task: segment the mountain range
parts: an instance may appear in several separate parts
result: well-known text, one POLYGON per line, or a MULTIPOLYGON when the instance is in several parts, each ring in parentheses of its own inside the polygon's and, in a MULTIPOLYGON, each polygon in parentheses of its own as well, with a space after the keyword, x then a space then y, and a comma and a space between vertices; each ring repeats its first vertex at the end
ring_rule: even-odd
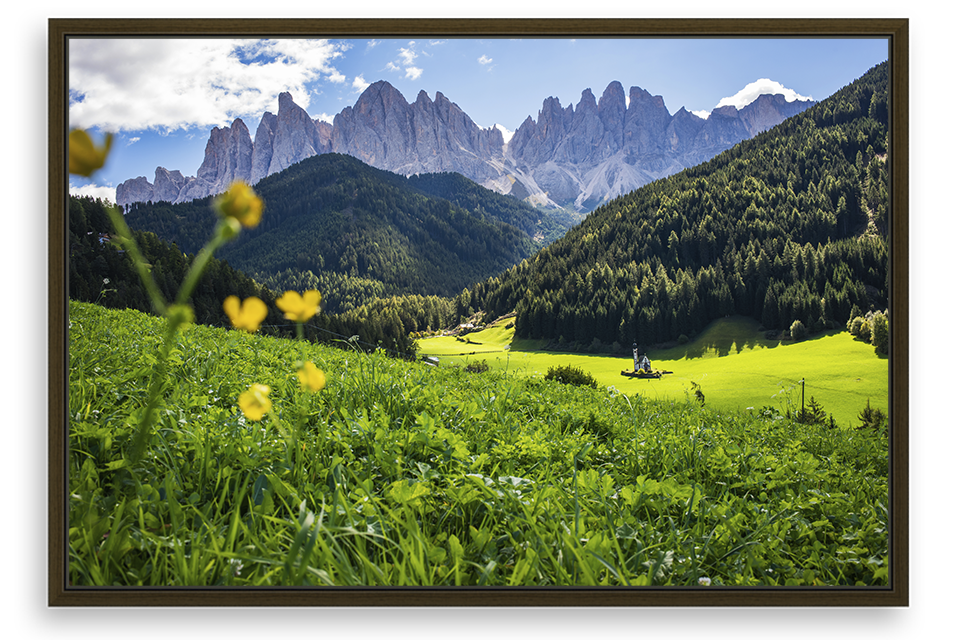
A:
POLYGON ((279 95, 277 114, 264 112, 254 137, 239 117, 228 127, 212 128, 203 159, 195 177, 157 166, 153 183, 143 176, 124 181, 117 188, 117 203, 124 206, 136 202, 185 202, 223 192, 232 180, 241 179, 253 184, 307 158, 332 152, 350 155, 374 167, 408 176, 424 173, 456 172, 500 194, 508 194, 539 207, 564 207, 583 213, 610 199, 700 163, 810 107, 815 101, 787 101, 783 95, 762 95, 741 110, 733 106, 717 107, 705 120, 682 108, 671 116, 661 97, 632 86, 627 95, 618 81, 610 82, 598 101, 590 89, 583 90, 579 103, 564 108, 555 96, 545 99, 536 120, 529 116, 507 140, 499 127, 481 128, 462 109, 438 91, 433 100, 422 90, 412 104, 386 80, 369 85, 354 104, 336 115, 332 124, 312 118, 286 92, 279 95))

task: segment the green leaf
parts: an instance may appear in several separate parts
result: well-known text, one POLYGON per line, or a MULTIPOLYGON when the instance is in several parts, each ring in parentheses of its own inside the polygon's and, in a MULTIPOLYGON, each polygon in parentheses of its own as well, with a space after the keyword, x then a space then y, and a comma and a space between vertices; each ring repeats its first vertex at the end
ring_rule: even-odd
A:
POLYGON ((254 482, 252 495, 255 505, 259 507, 262 503, 264 498, 264 491, 270 487, 269 479, 262 473, 254 482))

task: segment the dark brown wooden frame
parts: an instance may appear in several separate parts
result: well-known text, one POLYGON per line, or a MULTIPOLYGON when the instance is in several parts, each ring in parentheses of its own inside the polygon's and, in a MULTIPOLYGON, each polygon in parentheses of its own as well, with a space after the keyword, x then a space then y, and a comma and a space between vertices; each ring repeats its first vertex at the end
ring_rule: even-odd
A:
POLYGON ((908 19, 596 19, 378 19, 296 20, 276 19, 50 19, 49 24, 49 124, 48 135, 49 181, 49 374, 48 605, 53 606, 447 606, 553 606, 602 607, 645 606, 865 606, 896 607, 909 605, 908 340, 908 19), (891 182, 889 415, 890 419, 890 587, 764 588, 468 588, 92 588, 67 586, 67 515, 68 372, 66 215, 67 207, 66 145, 68 84, 67 42, 74 37, 315 37, 319 35, 338 37, 482 36, 525 37, 869 37, 888 39, 891 70, 890 99, 890 176, 891 182))

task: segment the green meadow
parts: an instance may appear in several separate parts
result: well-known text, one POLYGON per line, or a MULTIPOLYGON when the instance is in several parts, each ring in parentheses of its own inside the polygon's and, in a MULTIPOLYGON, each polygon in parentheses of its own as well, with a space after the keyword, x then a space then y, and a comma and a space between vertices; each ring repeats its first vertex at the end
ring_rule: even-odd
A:
MULTIPOLYGON (((472 373, 463 368, 435 367, 355 350, 197 325, 177 330, 165 362, 157 360, 168 332, 164 318, 70 302, 68 579, 73 586, 540 586, 585 585, 632 587, 878 586, 888 584, 888 443, 885 429, 834 429, 825 424, 801 424, 777 410, 726 412, 715 408, 721 394, 706 386, 706 407, 693 400, 669 402, 497 371, 472 373), (239 398, 254 384, 267 385, 272 405, 262 419, 244 415, 239 398), (325 388, 313 392, 298 383, 298 363, 308 359, 325 372, 325 388), (138 420, 158 388, 157 412, 137 457, 138 420)), ((691 366, 749 361, 746 345, 740 354, 675 360, 691 366)), ((548 361, 516 342, 511 371, 548 361)), ((482 334, 509 344, 505 325, 482 334)), ((791 351, 794 345, 752 349, 759 354, 791 351)), ((616 369, 626 364, 622 358, 592 359, 616 369)))
POLYGON ((674 372, 659 379, 638 379, 621 376, 620 371, 633 368, 632 356, 620 356, 544 351, 545 341, 515 339, 511 318, 503 319, 480 331, 469 334, 460 340, 450 335, 419 340, 422 354, 439 356, 441 365, 462 365, 485 360, 492 370, 508 370, 522 375, 543 376, 550 367, 572 365, 590 373, 601 386, 614 388, 629 395, 639 394, 647 398, 665 400, 685 399, 691 395, 692 383, 699 385, 708 406, 723 410, 759 410, 767 405, 780 409, 801 404, 801 386, 806 403, 812 397, 842 426, 858 424, 857 415, 867 404, 886 411, 888 396, 888 357, 877 354, 874 348, 843 331, 826 332, 800 342, 767 340, 756 321, 743 317, 730 317, 716 321, 685 345, 646 352, 655 368, 674 372))

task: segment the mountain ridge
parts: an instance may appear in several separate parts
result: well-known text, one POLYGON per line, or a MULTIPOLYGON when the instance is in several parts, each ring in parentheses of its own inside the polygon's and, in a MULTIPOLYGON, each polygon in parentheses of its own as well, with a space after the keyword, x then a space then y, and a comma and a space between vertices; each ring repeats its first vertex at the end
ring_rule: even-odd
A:
MULTIPOLYGON (((260 181, 258 192, 264 203, 263 217, 255 229, 247 229, 217 253, 223 261, 262 282, 287 272, 312 275, 335 273, 345 277, 381 283, 382 295, 419 294, 453 296, 471 285, 522 261, 544 243, 536 235, 556 237, 566 230, 526 204, 486 190, 458 174, 431 174, 407 177, 375 168, 347 154, 328 153, 314 155, 260 181)), ((188 254, 200 251, 208 229, 216 221, 208 198, 182 203, 134 203, 125 214, 131 229, 152 232, 188 254)))
POLYGON ((812 101, 787 102, 783 95, 764 94, 742 109, 730 106, 716 108, 705 121, 682 108, 671 117, 662 98, 635 86, 626 93, 619 81, 610 82, 598 101, 590 88, 583 90, 579 104, 562 107, 557 97, 546 97, 535 121, 530 115, 506 141, 500 127, 481 128, 457 105, 439 91, 432 100, 422 89, 413 104, 385 80, 368 85, 355 104, 337 113, 332 124, 311 118, 285 91, 278 96, 278 113, 264 112, 254 138, 239 117, 229 127, 213 128, 196 178, 158 166, 152 184, 143 176, 126 180, 117 187, 117 203, 169 201, 175 203, 221 193, 232 180, 242 179, 252 184, 313 155, 335 152, 353 156, 376 168, 408 176, 423 173, 456 172, 498 193, 510 195, 536 206, 566 208, 584 212, 612 198, 699 163, 813 105, 812 101))

